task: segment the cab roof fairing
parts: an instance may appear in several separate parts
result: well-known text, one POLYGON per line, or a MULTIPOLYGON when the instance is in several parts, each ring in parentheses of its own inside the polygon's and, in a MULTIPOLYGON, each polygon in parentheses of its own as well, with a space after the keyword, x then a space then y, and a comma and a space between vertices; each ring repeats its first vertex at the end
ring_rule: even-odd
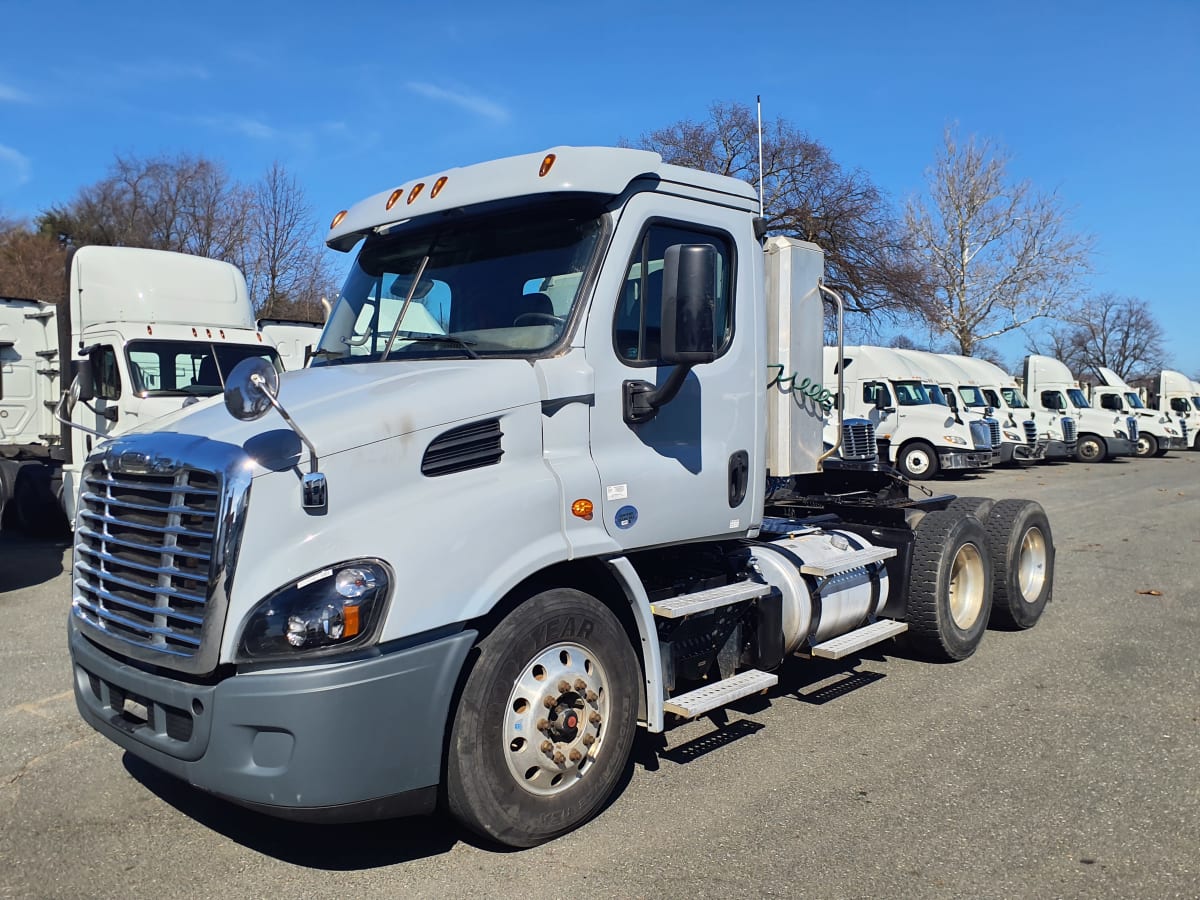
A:
POLYGON ((342 252, 352 249, 361 237, 376 228, 434 213, 515 197, 572 193, 587 193, 610 196, 620 196, 635 179, 649 177, 664 182, 681 184, 757 203, 757 195, 751 186, 734 178, 664 163, 657 152, 624 148, 557 146, 541 152, 504 158, 452 169, 409 181, 371 196, 351 206, 340 223, 327 233, 326 245, 342 252), (551 153, 556 158, 546 175, 538 175, 544 161, 551 153), (434 184, 444 176, 445 182, 437 197, 431 197, 434 184), (387 210, 387 200, 398 190, 400 198, 387 210), (411 195, 416 185, 424 185, 415 196, 411 195))

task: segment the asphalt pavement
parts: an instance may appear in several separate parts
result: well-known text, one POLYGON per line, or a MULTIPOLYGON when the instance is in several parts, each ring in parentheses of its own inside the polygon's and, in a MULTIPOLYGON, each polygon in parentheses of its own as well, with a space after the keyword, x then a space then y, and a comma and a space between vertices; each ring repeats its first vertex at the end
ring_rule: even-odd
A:
POLYGON ((1164 458, 1002 470, 935 485, 957 494, 1038 499, 1048 510, 1059 555, 1053 600, 1038 627, 1028 632, 989 631, 978 653, 960 664, 934 665, 903 657, 891 644, 836 663, 789 660, 772 695, 670 731, 663 742, 640 736, 626 782, 601 816, 573 834, 530 851, 499 852, 437 818, 325 827, 277 821, 215 800, 149 768, 85 726, 74 709, 65 643, 70 546, 0 535, 0 897, 492 897, 1200 897, 1200 453, 1173 453, 1164 458))

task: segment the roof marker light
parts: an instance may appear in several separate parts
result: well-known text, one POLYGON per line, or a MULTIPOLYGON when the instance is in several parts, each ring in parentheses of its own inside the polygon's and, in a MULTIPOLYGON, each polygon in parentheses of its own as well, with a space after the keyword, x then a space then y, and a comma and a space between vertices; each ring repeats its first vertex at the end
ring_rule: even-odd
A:
POLYGON ((409 194, 406 202, 409 204, 413 203, 415 199, 419 196, 424 187, 424 183, 419 181, 412 189, 409 194))
POLYGON ((433 199, 437 197, 448 180, 446 176, 441 176, 436 181, 431 191, 430 198, 433 199))
POLYGON ((543 177, 548 174, 555 163, 556 159, 556 155, 552 153, 545 155, 539 171, 539 177, 543 177))
POLYGON ((391 210, 394 205, 402 197, 404 192, 402 188, 398 188, 391 193, 386 203, 385 210, 391 210))
POLYGON ((337 227, 345 218, 348 213, 348 210, 342 210, 335 215, 330 225, 331 230, 337 227))

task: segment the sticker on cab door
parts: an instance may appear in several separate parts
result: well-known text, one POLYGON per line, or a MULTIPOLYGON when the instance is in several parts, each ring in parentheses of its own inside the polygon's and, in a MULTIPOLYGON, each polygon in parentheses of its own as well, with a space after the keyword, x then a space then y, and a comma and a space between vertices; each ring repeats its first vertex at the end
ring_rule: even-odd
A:
POLYGON ((636 523, 638 516, 638 512, 635 506, 627 505, 620 508, 616 513, 614 519, 616 527, 625 530, 630 528, 636 523))

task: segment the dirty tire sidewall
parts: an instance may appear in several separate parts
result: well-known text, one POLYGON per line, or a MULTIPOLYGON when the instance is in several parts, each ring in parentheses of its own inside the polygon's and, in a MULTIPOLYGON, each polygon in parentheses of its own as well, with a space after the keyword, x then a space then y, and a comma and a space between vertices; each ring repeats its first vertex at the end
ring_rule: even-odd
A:
POLYGON ((559 836, 586 822, 601 809, 620 779, 628 761, 636 728, 638 686, 642 673, 628 636, 613 612, 592 596, 572 589, 550 589, 527 600, 510 612, 478 646, 478 655, 464 685, 458 709, 452 711, 453 722, 448 750, 446 799, 450 813, 466 827, 487 838, 512 847, 531 847, 559 836), (544 797, 529 792, 514 779, 503 752, 506 708, 513 688, 529 662, 546 649, 566 642, 581 645, 596 657, 608 676, 610 713, 604 724, 602 748, 576 785, 563 793, 544 797))
POLYGON ((988 517, 985 525, 993 567, 993 590, 992 623, 1006 627, 1020 629, 1032 628, 1040 618, 1052 596, 1055 553, 1050 525, 1044 509, 1035 501, 1014 499, 997 502, 988 517), (1043 545, 1045 561, 1040 587, 1032 597, 1026 597, 1021 587, 1021 560, 1026 537, 1035 528, 1043 545))
POLYGON ((1105 443, 1097 437, 1089 436, 1080 439, 1077 444, 1075 456, 1078 461, 1085 462, 1100 462, 1105 460, 1107 456, 1107 449, 1105 443))
POLYGON ((983 637, 989 620, 992 597, 992 580, 986 534, 980 521, 973 516, 957 511, 945 510, 929 513, 916 528, 906 619, 909 625, 906 643, 919 654, 933 660, 954 661, 965 659, 974 653, 983 637), (952 565, 960 550, 970 543, 982 558, 982 607, 969 627, 959 627, 951 613, 950 586, 952 565))
POLYGON ((1158 448, 1158 443, 1155 437, 1149 434, 1140 433, 1135 447, 1135 456, 1141 458, 1146 458, 1154 456, 1157 452, 1158 448))
POLYGON ((937 475, 939 468, 937 453, 930 445, 918 441, 906 445, 900 449, 897 459, 897 467, 904 476, 912 480, 928 480, 933 478, 937 475))

